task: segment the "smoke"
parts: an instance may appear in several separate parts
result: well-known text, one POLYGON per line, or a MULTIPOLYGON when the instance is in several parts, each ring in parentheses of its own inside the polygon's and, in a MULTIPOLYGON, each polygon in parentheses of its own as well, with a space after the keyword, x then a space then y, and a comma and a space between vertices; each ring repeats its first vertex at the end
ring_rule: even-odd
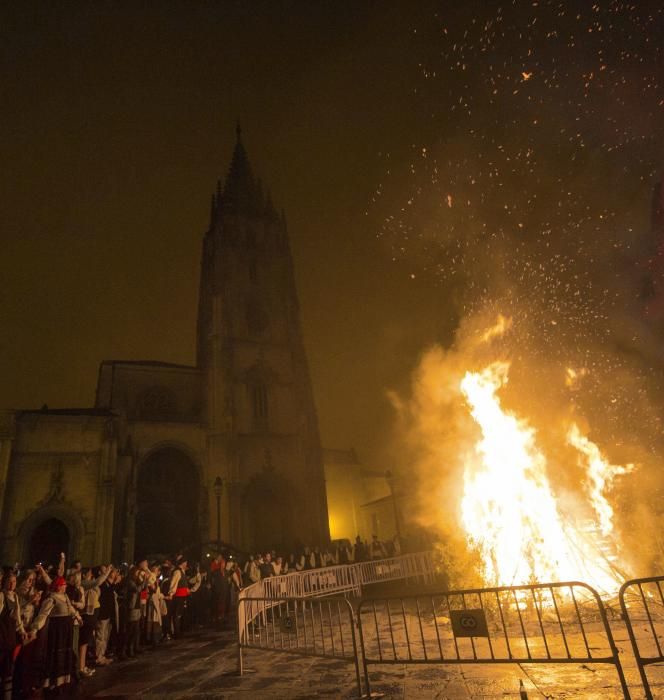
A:
POLYGON ((644 532, 655 533, 663 521, 658 503, 662 488, 661 461, 661 402, 652 401, 649 375, 638 353, 624 355, 609 343, 597 343, 593 336, 575 337, 568 326, 538 333, 541 316, 531 300, 528 311, 516 317, 496 314, 496 302, 463 318, 451 347, 433 346, 424 351, 412 377, 409 395, 389 394, 396 413, 396 440, 404 473, 411 475, 417 505, 409 514, 416 523, 437 534, 452 583, 462 586, 479 583, 479 558, 460 526, 464 462, 481 436, 459 387, 466 372, 477 372, 497 361, 510 363, 509 380, 499 393, 504 407, 535 430, 535 440, 547 459, 548 476, 563 519, 580 528, 591 519, 600 533, 608 534, 607 522, 612 519, 615 530, 610 539, 617 556, 616 575, 647 574, 664 562, 658 536, 644 537, 644 532), (593 473, 593 460, 601 456, 607 463, 606 478, 593 473), (603 498, 613 512, 592 511, 591 495, 601 507, 603 498))

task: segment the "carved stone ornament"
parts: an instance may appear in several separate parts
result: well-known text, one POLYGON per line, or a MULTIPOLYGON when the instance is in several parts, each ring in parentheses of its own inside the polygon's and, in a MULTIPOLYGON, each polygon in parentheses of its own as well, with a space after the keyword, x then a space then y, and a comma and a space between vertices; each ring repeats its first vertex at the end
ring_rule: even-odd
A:
POLYGON ((40 507, 52 503, 62 503, 64 500, 64 469, 61 461, 58 461, 51 473, 51 481, 48 493, 38 504, 40 507))

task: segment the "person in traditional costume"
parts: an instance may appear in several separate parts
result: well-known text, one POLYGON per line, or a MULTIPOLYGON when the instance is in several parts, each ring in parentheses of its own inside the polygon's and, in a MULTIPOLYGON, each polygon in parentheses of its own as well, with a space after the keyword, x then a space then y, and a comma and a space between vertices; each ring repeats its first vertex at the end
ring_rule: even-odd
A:
POLYGON ((63 577, 57 575, 52 582, 50 593, 43 602, 37 615, 30 626, 29 640, 34 640, 40 630, 48 623, 48 628, 44 658, 42 688, 47 691, 68 692, 68 686, 72 682, 75 665, 73 646, 73 636, 74 624, 82 625, 81 617, 66 594, 67 582, 63 577))
POLYGON ((184 628, 193 628, 202 625, 201 599, 203 579, 203 574, 200 570, 200 565, 196 564, 193 575, 188 577, 189 591, 189 595, 186 612, 188 613, 185 620, 184 628))
POLYGON ((186 572, 188 562, 185 557, 181 556, 176 561, 176 567, 173 572, 170 580, 169 597, 171 600, 171 613, 173 629, 173 637, 178 639, 182 634, 183 619, 189 594, 189 584, 186 572))
POLYGON ((162 638, 162 617, 166 612, 166 602, 160 587, 160 566, 156 564, 151 567, 148 583, 148 596, 146 616, 146 641, 154 649, 162 638))
POLYGON ((242 577, 240 569, 238 565, 235 561, 229 561, 227 566, 229 586, 230 600, 230 614, 235 615, 237 611, 239 598, 239 594, 242 588, 242 577))
POLYGON ((125 592, 124 604, 126 609, 126 622, 127 626, 126 639, 126 654, 130 659, 142 652, 140 645, 141 598, 141 592, 145 584, 144 571, 136 567, 132 567, 127 577, 125 592))
MULTIPOLYGON (((24 630, 28 630, 37 612, 41 601, 42 591, 36 589, 37 574, 35 569, 23 569, 17 579, 17 585, 16 592, 18 596, 24 630)), ((31 693, 32 688, 37 685, 34 672, 36 668, 34 657, 34 651, 37 647, 33 644, 29 644, 22 647, 16 659, 14 670, 13 685, 15 697, 28 697, 31 693)))
MULTIPOLYGON (((173 570, 173 564, 167 559, 161 564, 161 573, 159 578, 161 579, 160 588, 163 598, 166 611, 162 613, 161 628, 162 626, 162 642, 169 641, 172 637, 171 600, 169 595, 171 578, 173 570)), ((161 607, 163 612, 164 606, 161 607)))
MULTIPOLYGON (((67 575, 67 584, 65 592, 77 612, 81 615, 85 606, 84 595, 84 590, 81 584, 81 572, 77 569, 70 569, 67 575)), ((93 675, 94 670, 89 671, 80 669, 79 639, 80 639, 81 627, 76 624, 73 629, 73 640, 72 640, 75 662, 75 669, 74 674, 77 681, 80 676, 86 676, 93 675)))
POLYGON ((16 590, 16 576, 13 570, 5 570, 0 595, 0 674, 2 678, 2 700, 11 700, 12 694, 12 683, 15 661, 25 634, 22 620, 19 600, 16 590))

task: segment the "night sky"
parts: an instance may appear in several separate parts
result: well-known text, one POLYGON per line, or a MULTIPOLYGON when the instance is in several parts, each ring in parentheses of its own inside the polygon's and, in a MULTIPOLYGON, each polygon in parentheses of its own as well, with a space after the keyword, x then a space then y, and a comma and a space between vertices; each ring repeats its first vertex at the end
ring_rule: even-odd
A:
POLYGON ((252 166, 288 218, 307 346, 324 444, 328 447, 356 447, 366 463, 385 467, 392 414, 386 390, 403 390, 420 353, 432 342, 448 343, 459 320, 488 305, 528 320, 528 334, 536 328, 538 347, 584 354, 589 337, 600 341, 619 318, 638 313, 638 278, 654 244, 648 237, 652 188, 664 166, 664 15, 660 2, 278 2, 164 2, 6 2, 0 14, 0 151, 4 172, 1 195, 0 404, 7 408, 83 406, 92 405, 98 365, 104 359, 152 359, 193 364, 200 249, 216 179, 226 174, 239 117, 252 166))

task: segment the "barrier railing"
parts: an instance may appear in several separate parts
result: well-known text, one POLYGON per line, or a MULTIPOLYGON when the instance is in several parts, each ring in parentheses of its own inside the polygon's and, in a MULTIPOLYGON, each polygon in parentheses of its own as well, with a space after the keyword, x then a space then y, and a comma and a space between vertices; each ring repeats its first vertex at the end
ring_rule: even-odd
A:
POLYGON ((360 654, 358 650, 352 605, 344 598, 330 598, 334 595, 361 595, 362 585, 401 579, 431 582, 434 577, 433 554, 426 552, 355 564, 326 567, 267 578, 253 584, 240 592, 238 604, 238 669, 241 676, 244 670, 243 649, 250 648, 294 653, 300 655, 338 658, 353 662, 355 666, 358 697, 362 696, 359 666, 360 654))
POLYGON ((647 666, 664 661, 664 597, 663 590, 664 576, 628 580, 622 586, 619 593, 620 606, 644 688, 646 699, 653 700, 652 690, 646 670, 647 666))
POLYGON ((306 656, 345 660, 354 663, 358 696, 362 695, 358 650, 352 605, 344 598, 324 598, 299 597, 278 600, 245 598, 239 601, 239 609, 262 602, 269 603, 270 608, 263 608, 262 613, 251 619, 248 614, 242 615, 245 627, 240 637, 245 641, 239 645, 239 673, 243 673, 243 649, 249 648, 292 653, 306 656))
POLYGON ((361 589, 356 570, 353 566, 343 565, 338 565, 267 578, 257 583, 261 584, 267 598, 276 597, 298 597, 321 596, 335 594, 352 594, 359 595, 361 589))
POLYGON ((353 565, 357 573, 357 577, 361 585, 397 580, 415 580, 431 584, 434 580, 434 570, 431 552, 421 552, 383 560, 374 560, 358 563, 353 565))
POLYGON ((244 635, 247 624, 259 616, 264 617, 266 612, 277 600, 287 598, 301 598, 345 594, 360 595, 361 590, 355 568, 343 565, 299 572, 263 579, 240 591, 239 600, 245 602, 238 607, 238 634, 241 645, 245 640, 244 635))
POLYGON ((368 668, 370 664, 395 664, 574 663, 611 664, 615 666, 624 697, 630 698, 623 670, 602 600, 593 588, 581 582, 557 583, 451 591, 422 595, 361 601, 357 611, 366 695, 370 696, 371 690, 368 668))
POLYGON ((259 616, 264 616, 274 599, 316 597, 336 595, 347 595, 360 596, 363 585, 402 579, 429 582, 433 581, 434 575, 433 555, 429 552, 402 555, 387 559, 370 561, 347 565, 340 565, 303 571, 263 579, 247 587, 240 592, 239 600, 254 601, 238 606, 238 633, 240 644, 244 642, 243 634, 247 624, 259 616))

